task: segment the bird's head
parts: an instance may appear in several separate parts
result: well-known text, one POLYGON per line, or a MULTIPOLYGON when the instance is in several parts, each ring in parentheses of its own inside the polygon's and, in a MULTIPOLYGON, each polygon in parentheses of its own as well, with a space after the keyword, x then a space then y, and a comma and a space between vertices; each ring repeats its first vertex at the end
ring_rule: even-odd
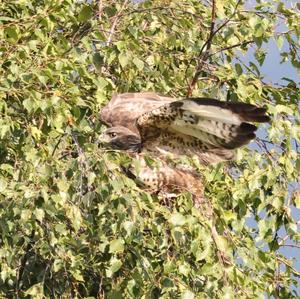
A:
POLYGON ((117 127, 112 127, 103 132, 100 137, 100 142, 113 149, 122 150, 127 150, 133 152, 139 152, 141 148, 141 140, 139 136, 127 128, 125 127, 119 126, 115 126, 117 127))

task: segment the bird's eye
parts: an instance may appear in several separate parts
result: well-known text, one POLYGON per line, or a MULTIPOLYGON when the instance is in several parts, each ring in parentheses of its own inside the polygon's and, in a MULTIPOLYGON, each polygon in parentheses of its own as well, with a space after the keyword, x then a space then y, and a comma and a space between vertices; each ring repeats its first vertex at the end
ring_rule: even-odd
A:
POLYGON ((108 132, 109 137, 113 138, 117 136, 117 133, 113 132, 109 133, 108 132))

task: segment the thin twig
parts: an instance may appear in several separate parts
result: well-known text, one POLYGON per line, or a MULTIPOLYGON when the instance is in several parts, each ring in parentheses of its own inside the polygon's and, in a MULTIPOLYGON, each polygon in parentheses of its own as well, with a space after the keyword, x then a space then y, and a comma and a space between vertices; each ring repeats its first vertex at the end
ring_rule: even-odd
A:
POLYGON ((289 235, 286 235, 286 236, 282 238, 280 242, 277 244, 280 246, 284 245, 284 243, 289 237, 289 235))
POLYGON ((265 143, 258 139, 256 141, 257 144, 260 148, 261 149, 267 154, 270 160, 270 161, 274 162, 276 159, 273 154, 269 151, 265 143))
POLYGON ((128 0, 125 0, 121 8, 118 12, 113 18, 113 22, 111 27, 110 30, 106 43, 107 47, 108 46, 111 44, 112 38, 114 33, 119 20, 122 13, 122 12, 128 3, 128 0))
POLYGON ((98 17, 100 25, 100 32, 102 32, 105 37, 107 37, 105 33, 108 32, 110 32, 105 30, 104 29, 104 25, 103 27, 102 21, 103 7, 104 9, 103 5, 103 1, 101 0, 99 0, 98 3, 98 17))
POLYGON ((191 96, 202 70, 203 64, 210 56, 209 54, 214 36, 228 24, 235 15, 238 7, 241 1, 242 0, 238 0, 231 16, 215 30, 216 8, 216 0, 212 0, 212 12, 211 21, 210 32, 208 38, 201 48, 199 52, 198 59, 198 63, 194 77, 193 77, 191 82, 188 87, 188 93, 187 91, 188 96, 191 96))
POLYGON ((292 244, 283 244, 278 246, 285 247, 300 248, 300 245, 292 244))
POLYGON ((227 50, 231 50, 232 49, 240 46, 244 46, 254 42, 254 40, 249 40, 251 41, 246 41, 242 42, 229 46, 222 48, 210 54, 209 53, 209 57, 214 56, 214 55, 227 50))
MULTIPOLYGON (((213 33, 211 39, 220 31, 230 22, 235 15, 236 13, 236 11, 241 1, 242 0, 239 0, 236 5, 233 12, 229 18, 224 21, 213 33)), ((206 46, 207 42, 206 42, 202 48, 204 49, 200 49, 203 51, 206 46)))
POLYGON ((203 62, 207 60, 209 51, 211 47, 212 41, 213 38, 215 34, 214 31, 215 26, 216 10, 216 0, 213 0, 212 5, 211 21, 210 32, 207 41, 205 42, 200 50, 199 55, 199 60, 196 72, 193 78, 191 83, 189 85, 188 92, 188 96, 191 96, 194 88, 197 82, 201 72, 200 73, 201 68, 202 70, 203 62), (203 55, 203 52, 206 47, 206 50, 203 55))
POLYGON ((60 136, 58 141, 55 145, 52 152, 51 156, 53 157, 55 153, 55 152, 59 145, 62 139, 65 135, 66 134, 64 134, 60 136))
POLYGON ((16 298, 19 299, 20 297, 20 286, 23 276, 23 275, 28 258, 34 243, 33 239, 35 234, 35 230, 34 229, 29 237, 30 240, 25 249, 25 253, 22 258, 21 261, 19 269, 18 269, 16 281, 15 292, 16 298))
POLYGON ((298 276, 299 278, 300 276, 300 272, 295 269, 290 263, 290 262, 285 260, 282 258, 278 256, 277 255, 276 259, 287 266, 288 267, 290 268, 294 275, 298 276))
POLYGON ((225 252, 219 248, 218 242, 218 238, 219 236, 216 229, 215 224, 213 224, 211 228, 211 235, 214 243, 215 243, 217 250, 219 260, 221 261, 224 266, 231 264, 231 263, 230 259, 226 256, 225 252))
MULTIPOLYGON (((78 141, 76 134, 73 131, 71 134, 74 142, 75 143, 78 155, 78 161, 81 166, 82 166, 82 170, 80 176, 80 194, 82 195, 84 194, 84 190, 83 181, 84 176, 89 168, 89 166, 87 158, 85 154, 78 141)), ((90 186, 88 186, 88 191, 90 191, 90 186)))
POLYGON ((124 16, 133 14, 138 13, 147 13, 159 10, 162 11, 179 12, 189 15, 197 19, 201 20, 201 25, 203 25, 202 19, 203 20, 202 16, 200 16, 189 11, 187 11, 183 9, 171 7, 159 6, 155 6, 157 7, 145 8, 139 9, 135 9, 131 11, 124 13, 121 14, 122 18, 124 16))
POLYGON ((100 0, 98 2, 98 16, 100 22, 102 20, 103 6, 103 2, 104 1, 100 0))
POLYGON ((280 286, 280 267, 279 263, 278 263, 274 279, 274 285, 275 283, 274 291, 274 295, 275 299, 279 299, 280 297, 279 298, 280 286))

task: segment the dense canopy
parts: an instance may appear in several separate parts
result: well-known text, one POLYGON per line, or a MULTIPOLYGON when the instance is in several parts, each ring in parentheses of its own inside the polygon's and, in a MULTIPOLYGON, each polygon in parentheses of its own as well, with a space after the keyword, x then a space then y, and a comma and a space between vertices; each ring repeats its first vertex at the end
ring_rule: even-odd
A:
MULTIPOLYGON (((286 5, 283 1, 248 1, 150 0, 137 2, 128 0, 64 1, 4 1, 0 2, 0 114, 0 297, 7 298, 235 298, 299 298, 300 264, 293 258, 300 245, 298 228, 300 200, 299 191, 300 164, 299 153, 299 79, 292 73, 299 74, 300 64, 299 52, 300 22, 299 4, 286 5), (166 201, 141 189, 121 171, 119 165, 133 164, 138 169, 139 163, 125 154, 99 147, 99 137, 106 127, 99 119, 100 112, 114 93, 136 92, 153 91, 173 97, 207 97, 266 106, 273 121, 259 130, 257 141, 238 151, 236 162, 224 163, 209 167, 202 167, 196 159, 182 158, 182 163, 194 167, 205 183, 205 195, 212 205, 214 217, 208 218, 193 206, 190 192, 183 192, 176 200, 166 201), (265 76, 264 61, 275 51, 280 52, 272 61, 279 73, 280 64, 288 64, 291 70, 275 81, 265 76)), ((149 165, 156 162, 149 158, 149 165)))

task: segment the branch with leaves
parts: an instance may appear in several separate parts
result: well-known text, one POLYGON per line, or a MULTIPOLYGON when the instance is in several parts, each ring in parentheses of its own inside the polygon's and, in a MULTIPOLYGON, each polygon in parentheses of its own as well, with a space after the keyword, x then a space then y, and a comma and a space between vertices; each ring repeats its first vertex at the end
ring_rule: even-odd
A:
MULTIPOLYGON (((222 30, 232 19, 235 15, 239 5, 240 5, 241 1, 241 0, 237 1, 234 11, 230 17, 226 20, 216 29, 215 30, 216 14, 216 1, 218 0, 214 0, 212 1, 211 10, 211 23, 210 28, 209 35, 207 39, 201 48, 197 59, 198 62, 195 73, 188 87, 187 94, 190 97, 192 94, 196 84, 197 84, 199 76, 200 76, 202 71, 203 65, 211 55, 210 56, 210 51, 214 36, 222 30)), ((237 47, 240 45, 236 45, 231 48, 237 47)))

